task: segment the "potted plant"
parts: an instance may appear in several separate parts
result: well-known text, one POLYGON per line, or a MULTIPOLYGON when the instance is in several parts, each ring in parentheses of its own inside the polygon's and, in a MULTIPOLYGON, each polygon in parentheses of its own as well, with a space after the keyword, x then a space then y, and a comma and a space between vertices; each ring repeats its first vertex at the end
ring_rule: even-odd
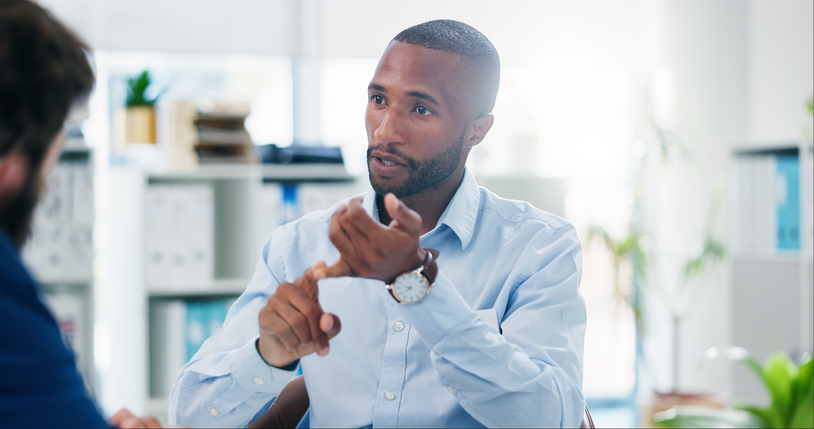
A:
POLYGON ((156 144, 156 123, 155 106, 158 96, 151 99, 146 97, 147 88, 151 85, 150 73, 146 70, 136 76, 132 77, 127 80, 127 93, 125 105, 124 142, 128 144, 136 143, 149 144, 156 144))
POLYGON ((653 223, 655 210, 649 210, 647 206, 652 194, 659 193, 659 180, 662 169, 674 156, 686 161, 693 161, 692 155, 676 134, 651 122, 643 140, 645 146, 634 184, 634 215, 622 237, 614 237, 605 229, 596 225, 589 228, 587 242, 600 241, 610 254, 614 273, 614 295, 631 308, 636 325, 638 362, 646 372, 649 364, 653 364, 652 356, 646 356, 642 344, 648 334, 651 317, 668 317, 672 328, 670 334, 670 388, 656 391, 644 401, 640 417, 643 424, 650 424, 654 414, 677 405, 695 405, 724 406, 716 395, 700 392, 688 392, 679 387, 679 358, 681 331, 693 308, 689 303, 697 302, 704 292, 700 281, 717 265, 724 260, 726 253, 722 240, 718 238, 715 228, 724 189, 718 189, 709 206, 705 230, 689 249, 673 279, 657 278, 654 272, 661 262, 653 250, 649 222, 653 223))
MULTIPOLYGON (((785 353, 775 352, 762 365, 741 348, 730 348, 726 354, 732 359, 743 361, 762 381, 768 392, 770 400, 768 407, 762 407, 746 404, 737 404, 731 409, 713 409, 697 407, 678 407, 656 414, 653 421, 660 427, 754 427, 777 428, 814 428, 814 362, 806 353, 796 365, 785 353)), ((712 349, 713 355, 717 355, 717 349, 712 349)))

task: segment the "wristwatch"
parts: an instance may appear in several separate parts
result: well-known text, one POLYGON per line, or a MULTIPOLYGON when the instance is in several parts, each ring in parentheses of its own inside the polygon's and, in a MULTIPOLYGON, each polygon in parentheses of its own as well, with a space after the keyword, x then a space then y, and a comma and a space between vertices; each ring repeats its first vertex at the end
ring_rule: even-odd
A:
POLYGON ((428 294, 435 280, 438 271, 438 267, 436 261, 438 255, 438 251, 434 249, 425 249, 426 253, 425 260, 421 266, 414 270, 403 272, 394 279, 393 282, 387 285, 387 289, 395 300, 401 304, 413 304, 421 302, 428 294))

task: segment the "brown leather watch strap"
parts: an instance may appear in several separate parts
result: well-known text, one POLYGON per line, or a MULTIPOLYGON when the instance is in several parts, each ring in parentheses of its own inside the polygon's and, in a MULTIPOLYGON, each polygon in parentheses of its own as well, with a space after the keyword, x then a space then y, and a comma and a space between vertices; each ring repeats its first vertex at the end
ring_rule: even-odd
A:
POLYGON ((422 271, 422 275, 429 281, 430 285, 434 284, 436 277, 438 273, 438 268, 436 260, 439 254, 438 250, 425 248, 426 254, 425 259, 423 265, 422 271))

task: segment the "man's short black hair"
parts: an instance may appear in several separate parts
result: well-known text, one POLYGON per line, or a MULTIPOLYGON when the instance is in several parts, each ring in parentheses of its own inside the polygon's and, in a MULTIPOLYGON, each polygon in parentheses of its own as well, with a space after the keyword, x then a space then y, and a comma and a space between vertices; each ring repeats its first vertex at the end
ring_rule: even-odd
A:
POLYGON ((0 5, 0 157, 17 147, 28 157, 33 169, 37 169, 55 136, 59 133, 72 105, 87 96, 93 88, 94 75, 85 52, 88 47, 48 12, 33 2, 22 0, 1 0, 0 5))
POLYGON ((484 74, 485 79, 483 91, 483 104, 480 115, 490 113, 494 107, 496 97, 499 84, 500 68, 500 62, 498 52, 487 37, 473 27, 459 21, 443 19, 430 21, 410 27, 397 35, 393 40, 401 42, 460 55, 468 60, 484 74))

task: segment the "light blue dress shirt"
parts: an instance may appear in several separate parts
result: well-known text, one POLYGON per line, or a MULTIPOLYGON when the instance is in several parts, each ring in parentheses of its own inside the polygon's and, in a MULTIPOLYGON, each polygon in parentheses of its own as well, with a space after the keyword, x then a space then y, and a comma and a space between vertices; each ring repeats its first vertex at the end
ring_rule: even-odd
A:
MULTIPOLYGON (((579 426, 583 414, 582 375, 586 309, 578 290, 582 268, 581 244, 572 224, 522 202, 502 199, 477 185, 469 171, 435 228, 420 238, 421 246, 440 250, 439 274, 426 300, 414 305, 398 305, 380 281, 352 278, 327 279, 319 281, 321 307, 341 318, 342 332, 330 341, 330 354, 322 358, 314 354, 300 360, 310 398, 310 425, 316 427, 534 427, 579 426)), ((254 347, 259 334, 258 313, 280 282, 292 282, 319 259, 333 264, 340 255, 327 237, 331 210, 313 213, 277 229, 264 246, 252 281, 231 309, 221 330, 207 340, 178 376, 170 398, 169 423, 196 426, 245 426, 264 412, 294 373, 267 366, 254 347)), ((365 193, 363 207, 376 219, 375 194, 365 193)))

